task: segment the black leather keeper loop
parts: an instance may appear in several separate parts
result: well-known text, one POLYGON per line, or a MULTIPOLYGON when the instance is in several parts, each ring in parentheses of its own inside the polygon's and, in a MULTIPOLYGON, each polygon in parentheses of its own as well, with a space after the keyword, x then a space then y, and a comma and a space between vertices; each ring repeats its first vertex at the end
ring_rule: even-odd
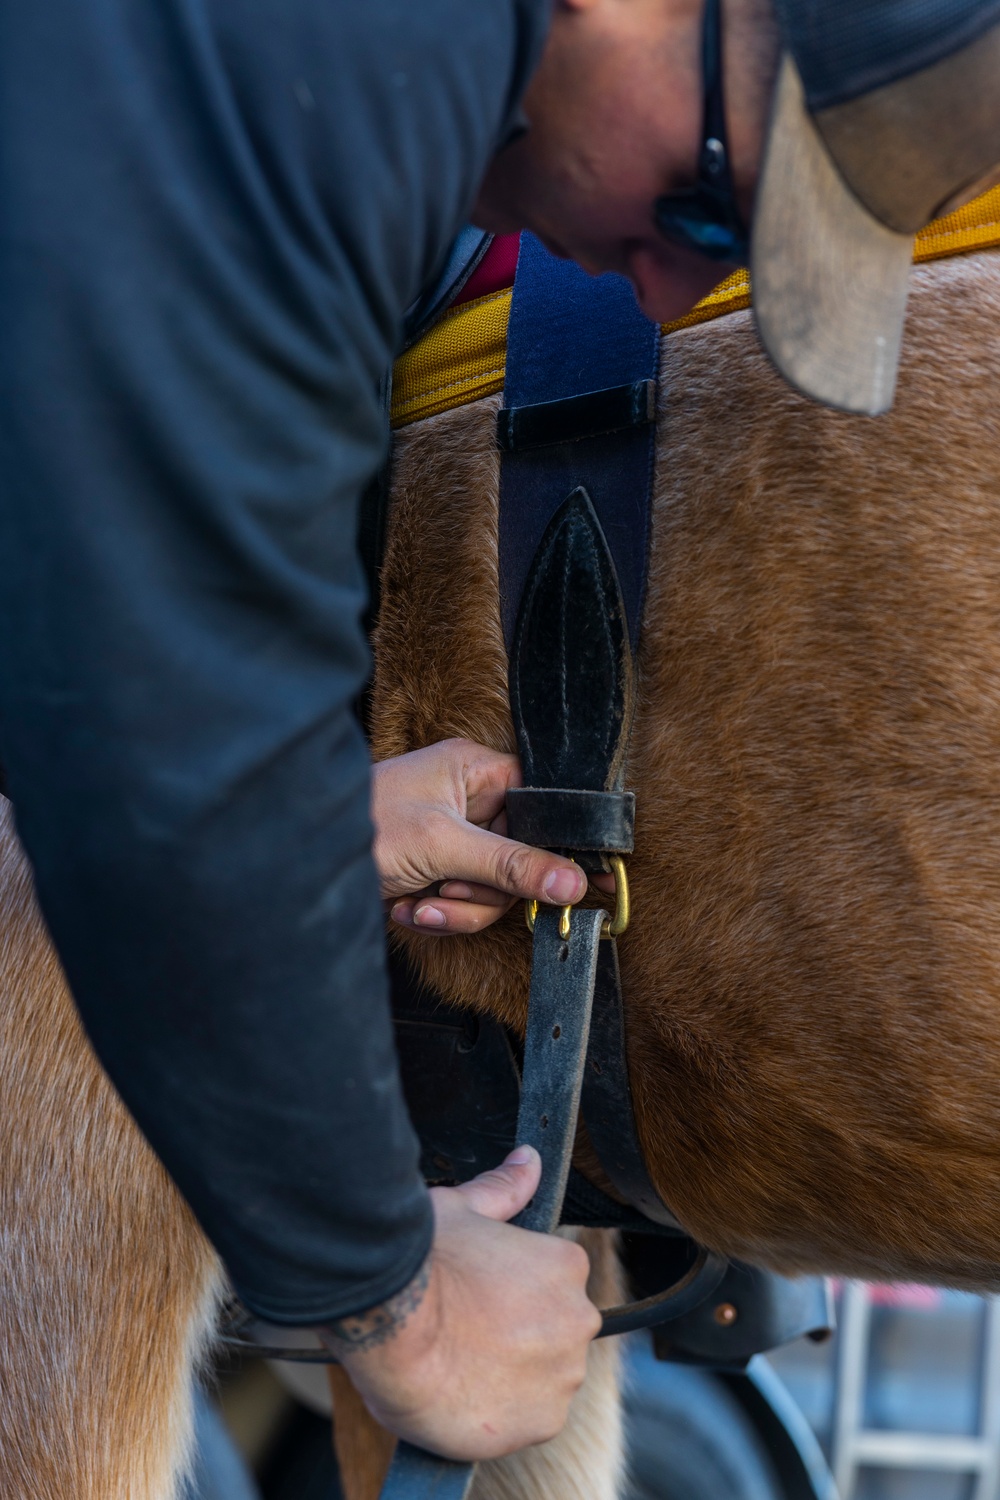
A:
POLYGON ((555 850, 584 850, 625 854, 632 852, 634 845, 635 794, 630 792, 609 792, 592 790, 535 788, 509 789, 506 797, 507 837, 522 843, 555 850))

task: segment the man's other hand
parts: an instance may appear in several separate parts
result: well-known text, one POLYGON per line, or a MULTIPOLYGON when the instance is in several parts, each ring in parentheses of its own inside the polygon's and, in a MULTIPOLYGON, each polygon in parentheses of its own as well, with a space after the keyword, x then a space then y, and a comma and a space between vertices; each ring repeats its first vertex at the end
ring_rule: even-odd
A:
POLYGON ((541 1172, 537 1152, 521 1146, 499 1168, 455 1189, 432 1189, 437 1228, 431 1255, 415 1282, 377 1309, 339 1322, 323 1333, 374 1417, 390 1432, 443 1456, 464 1460, 490 1459, 551 1438, 563 1427, 572 1397, 584 1379, 588 1346, 600 1328, 600 1316, 586 1294, 588 1259, 581 1247, 563 1239, 518 1229, 505 1223, 531 1199, 541 1172))
POLYGON ((504 807, 507 788, 522 784, 518 757, 498 753, 464 739, 452 739, 374 765, 372 781, 372 816, 375 827, 374 854, 383 898, 391 903, 391 918, 404 927, 444 935, 475 932, 495 922, 519 897, 562 906, 580 900, 587 888, 587 876, 570 860, 507 839, 504 807))

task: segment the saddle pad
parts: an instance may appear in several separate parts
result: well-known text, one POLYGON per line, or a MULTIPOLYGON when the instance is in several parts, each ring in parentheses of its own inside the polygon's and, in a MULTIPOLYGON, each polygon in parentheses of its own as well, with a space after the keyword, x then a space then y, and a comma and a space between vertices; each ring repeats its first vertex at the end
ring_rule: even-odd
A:
MULTIPOLYGON (((391 415, 394 429, 504 390, 507 328, 510 313, 512 293, 509 286, 459 305, 448 313, 425 336, 395 363, 391 415)), ((919 263, 974 250, 1000 247, 1000 187, 994 188, 951 215, 935 220, 916 236, 913 261, 919 263)), ((660 326, 665 335, 751 306, 751 289, 748 271, 740 270, 724 280, 685 317, 660 326)))

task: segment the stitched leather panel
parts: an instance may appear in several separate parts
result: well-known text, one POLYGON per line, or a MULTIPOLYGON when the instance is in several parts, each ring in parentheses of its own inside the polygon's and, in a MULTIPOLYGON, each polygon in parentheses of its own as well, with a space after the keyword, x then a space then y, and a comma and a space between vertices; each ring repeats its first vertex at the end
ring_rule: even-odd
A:
POLYGON ((632 693, 632 668, 625 614, 615 569, 599 522, 586 490, 580 485, 571 492, 551 522, 539 545, 523 596, 516 626, 511 673, 511 705, 526 786, 612 790, 620 788, 632 693))
MULTIPOLYGON (((532 234, 523 233, 507 332, 504 408, 533 408, 656 379, 660 329, 642 315, 629 280, 613 273, 594 278, 573 263, 552 256, 532 234)), ((511 655, 517 615, 538 546, 552 519, 575 485, 584 484, 601 524, 618 575, 633 651, 638 643, 646 570, 650 493, 655 427, 649 422, 600 435, 576 438, 502 454, 498 545, 504 642, 511 655)))

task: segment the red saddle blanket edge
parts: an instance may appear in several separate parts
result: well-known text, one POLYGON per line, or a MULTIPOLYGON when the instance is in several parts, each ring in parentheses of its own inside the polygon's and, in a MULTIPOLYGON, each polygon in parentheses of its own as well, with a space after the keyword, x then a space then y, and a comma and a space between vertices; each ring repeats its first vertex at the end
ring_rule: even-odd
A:
POLYGON ((513 286, 519 253, 520 233, 495 237, 484 257, 451 305, 455 307, 479 298, 513 286))

